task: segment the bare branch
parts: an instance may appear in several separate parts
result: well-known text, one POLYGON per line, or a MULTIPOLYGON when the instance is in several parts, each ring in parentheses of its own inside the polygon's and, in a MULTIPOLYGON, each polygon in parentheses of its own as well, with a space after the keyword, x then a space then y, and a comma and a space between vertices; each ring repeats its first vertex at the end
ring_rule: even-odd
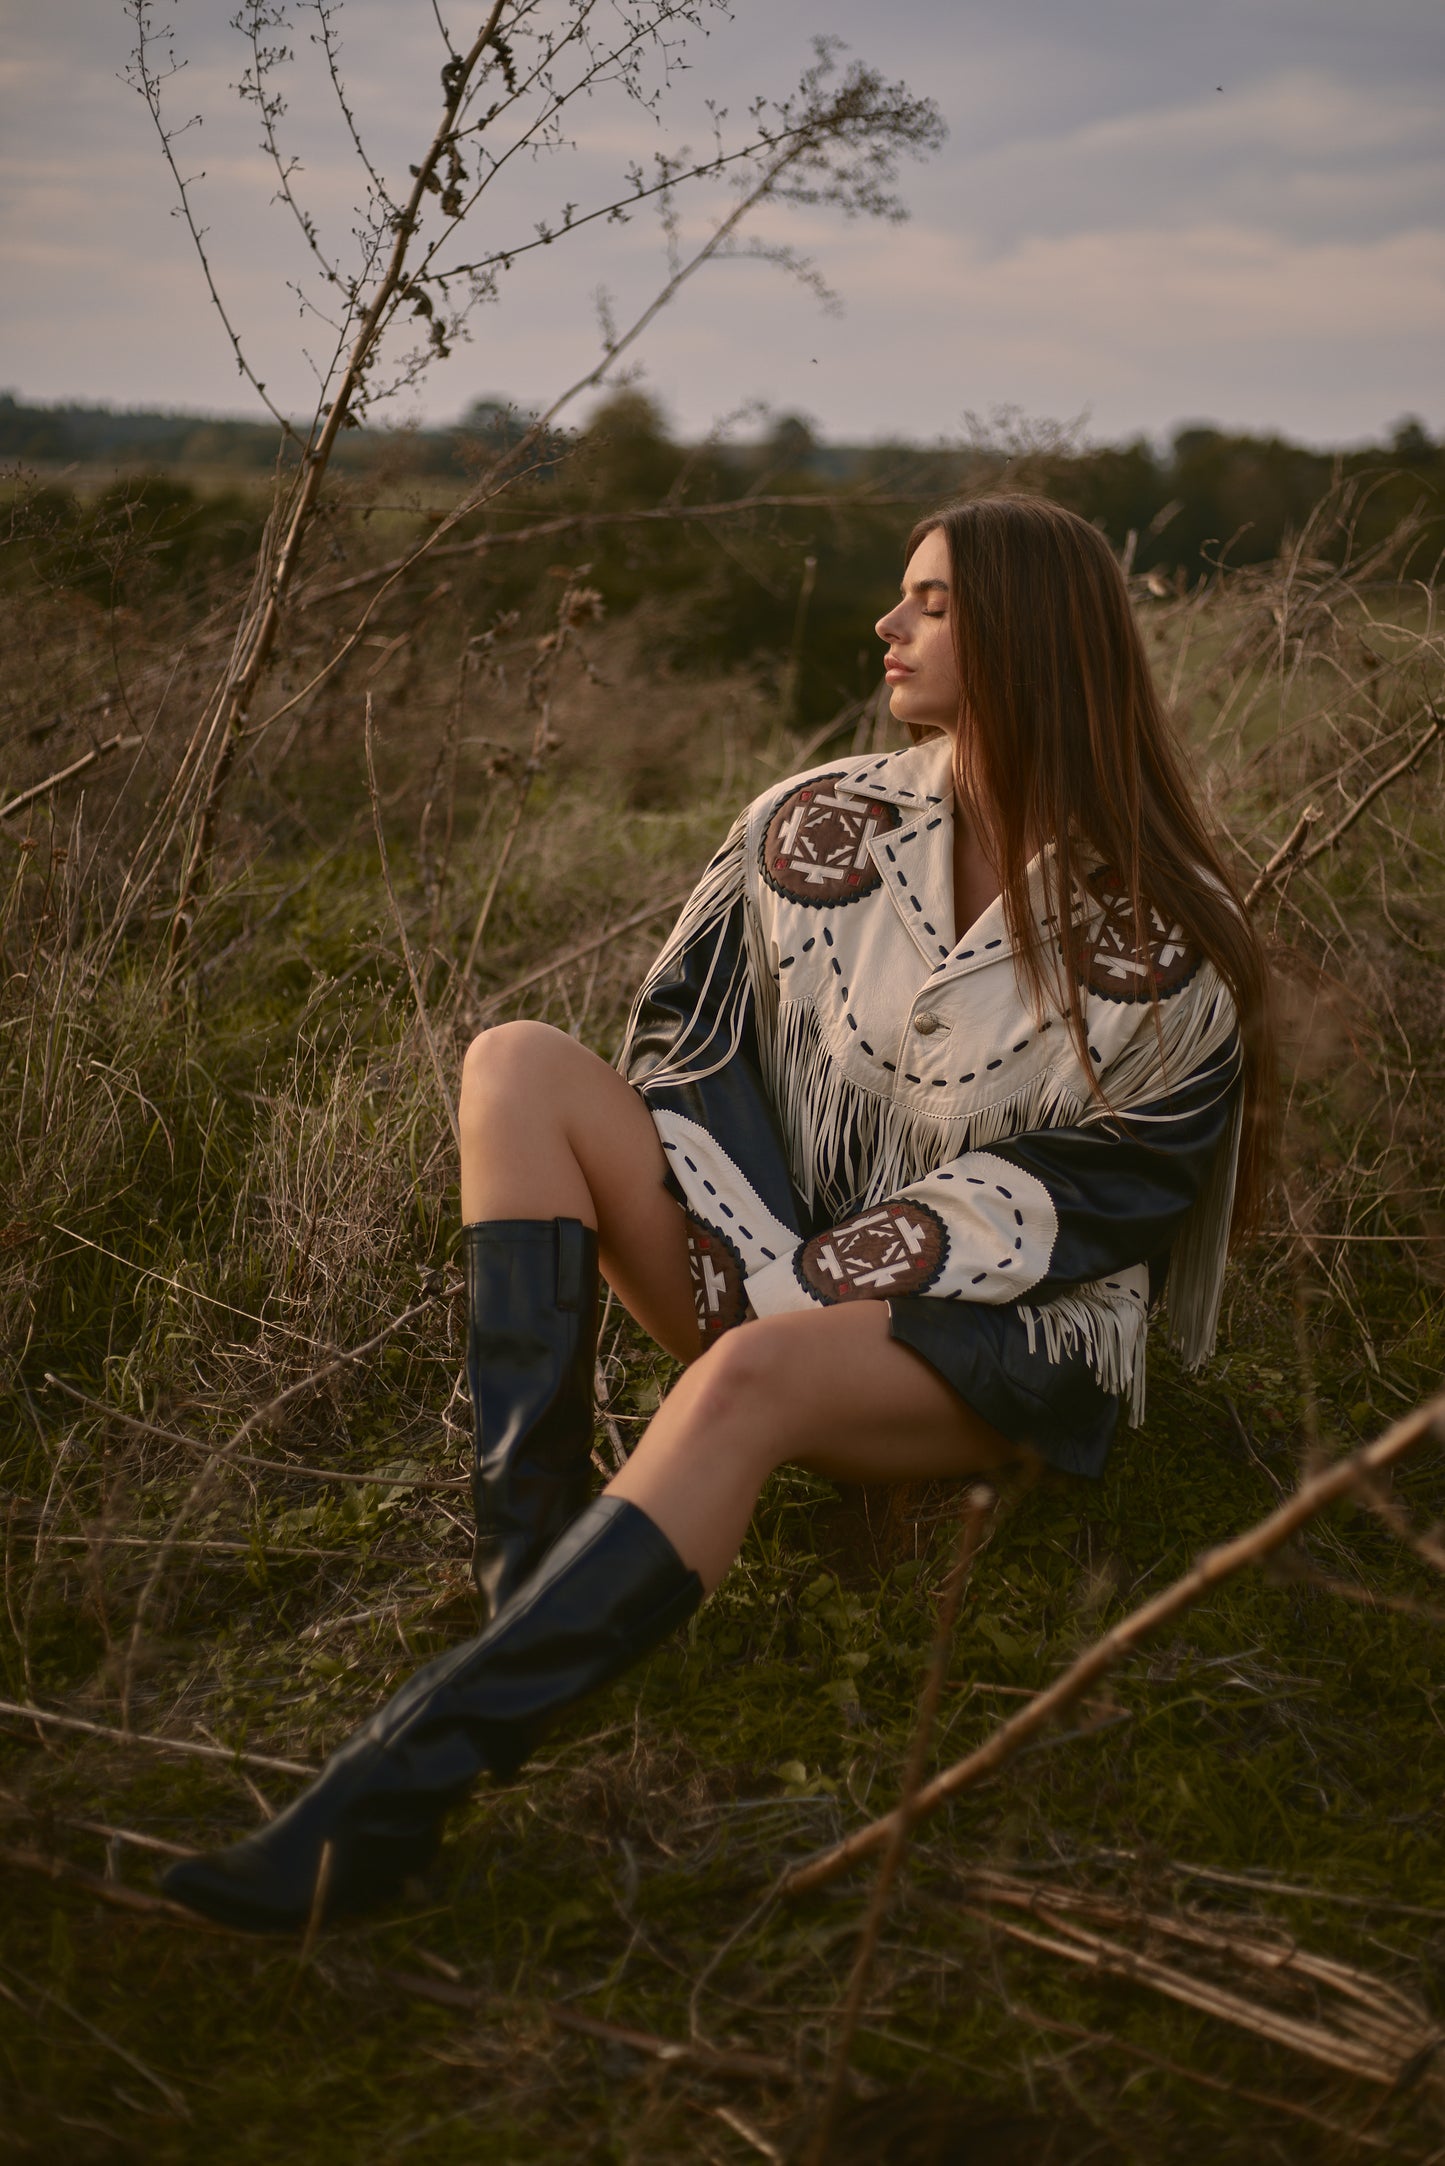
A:
MULTIPOLYGON (((1027 1743, 1158 1628, 1183 1613, 1223 1581, 1248 1566, 1260 1563, 1331 1503, 1349 1494, 1424 1442, 1445 1442, 1445 1394, 1431 1399, 1371 1443, 1305 1479, 1296 1491, 1269 1516, 1236 1538, 1204 1553, 1188 1572, 1093 1643, 1068 1668, 964 1760, 956 1763, 918 1792, 912 1817, 919 1820, 1006 1764, 1027 1743)), ((780 1892, 795 1896, 822 1885, 892 1839, 901 1817, 897 1808, 785 1876, 780 1892)))
POLYGON ((114 751, 139 748, 145 740, 139 735, 118 733, 98 745, 59 771, 20 792, 0 808, 0 820, 7 818, 56 789, 114 751))
POLYGON ((132 1747, 142 1746, 229 1765, 242 1764, 272 1772, 308 1776, 317 1772, 313 1765, 240 1750, 233 1750, 188 1739, 172 1738, 105 1725, 24 1703, 0 1700, 0 1715, 28 1720, 44 1727, 59 1728, 132 1747))

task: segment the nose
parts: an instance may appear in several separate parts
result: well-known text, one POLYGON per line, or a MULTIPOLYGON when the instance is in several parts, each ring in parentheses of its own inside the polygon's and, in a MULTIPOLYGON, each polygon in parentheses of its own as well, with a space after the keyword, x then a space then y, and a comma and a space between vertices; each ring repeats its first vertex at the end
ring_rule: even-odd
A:
POLYGON ((895 608, 880 618, 875 625, 876 635, 885 642, 890 642, 901 632, 902 626, 897 621, 901 616, 901 609, 895 608))

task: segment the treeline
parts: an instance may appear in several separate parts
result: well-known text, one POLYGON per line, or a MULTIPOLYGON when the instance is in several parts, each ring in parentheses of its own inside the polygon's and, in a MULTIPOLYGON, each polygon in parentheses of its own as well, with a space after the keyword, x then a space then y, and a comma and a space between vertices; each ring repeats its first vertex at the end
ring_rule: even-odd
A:
MULTIPOLYGON (((1074 447, 1046 441, 922 450, 902 443, 857 447, 823 444, 797 417, 784 417, 757 442, 689 445, 675 439, 652 400, 632 389, 605 401, 583 430, 553 440, 508 492, 452 539, 498 538, 498 545, 447 567, 476 621, 537 610, 559 565, 583 565, 614 619, 647 604, 654 651, 680 668, 769 667, 797 722, 820 720, 877 683, 871 620, 898 578, 900 541, 916 513, 956 492, 1001 486, 1042 491, 1095 521, 1138 577, 1181 592, 1231 567, 1271 561, 1307 530, 1313 555, 1358 561, 1415 520, 1408 546, 1379 558, 1382 575, 1426 573, 1445 548, 1445 447, 1414 420, 1400 423, 1389 442, 1341 454, 1198 426, 1179 431, 1169 446, 1074 447), (719 517, 672 517, 704 505, 738 506, 719 517), (1346 513, 1336 522, 1310 523, 1326 499, 1346 513), (554 529, 529 542, 500 538, 537 524, 554 529)), ((103 607, 208 599, 255 556, 268 495, 259 469, 275 467, 276 434, 257 425, 71 407, 29 407, 0 395, 0 458, 15 462, 0 577, 69 589, 103 607), (54 467, 65 462, 90 466, 88 492, 54 467), (123 469, 96 490, 94 469, 123 469)), ((356 431, 347 441, 343 487, 325 521, 324 552, 343 578, 422 532, 449 490, 517 439, 522 417, 496 402, 479 401, 452 431, 356 431)))

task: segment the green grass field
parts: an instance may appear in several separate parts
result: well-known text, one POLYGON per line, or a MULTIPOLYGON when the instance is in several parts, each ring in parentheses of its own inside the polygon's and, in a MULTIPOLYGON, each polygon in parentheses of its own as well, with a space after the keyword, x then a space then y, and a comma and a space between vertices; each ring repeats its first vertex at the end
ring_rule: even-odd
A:
MULTIPOLYGON (((480 1792, 398 1914, 275 1947, 199 1929, 152 1900, 157 1860, 251 1827, 337 1739, 420 1660, 472 1630, 455 1184, 449 1129, 401 948, 403 928, 446 1074, 479 1023, 535 1014, 614 1055, 629 995, 684 885, 740 801, 800 763, 879 740, 872 706, 801 732, 766 665, 684 667, 691 599, 673 591, 546 650, 560 589, 543 571, 530 598, 408 586, 362 648, 241 762, 181 970, 165 969, 175 850, 144 853, 215 658, 178 603, 139 608, 15 578, 6 589, 8 800, 112 732, 144 738, 1 821, 5 1598, 4 1697, 91 1729, 0 1715, 0 2143, 38 2161, 630 2161, 800 2158, 830 2067, 873 1868, 792 1902, 772 1899, 778 1875, 895 1799, 962 1501, 948 1489, 844 1494, 797 1474, 773 1482, 737 1569, 679 1642, 583 1713, 515 1784, 480 1792), (372 1358, 330 1371, 216 1458, 249 1416, 415 1307, 372 1358), (366 696, 377 717, 379 806, 398 911, 387 901, 361 750, 366 696)), ((1445 1728, 1440 1672, 1445 1461, 1437 1443, 1186 1614, 995 1776, 922 1825, 888 1910, 829 2156, 836 2161, 1301 2161, 1444 2156, 1445 1728)), ((1200 1379, 1182 1375, 1157 1335, 1145 1426, 1123 1435, 1101 1483, 1054 1476, 1006 1487, 964 1596, 929 1762, 957 1761, 1103 1630, 1278 1502, 1305 1470, 1376 1434, 1439 1387, 1445 1343, 1445 848, 1438 741, 1323 855, 1266 902, 1289 1016, 1285 1180, 1268 1232, 1232 1268, 1219 1358, 1200 1379)), ((1424 736, 1442 676, 1435 602, 1303 552, 1293 561, 1138 605, 1215 810, 1249 875, 1314 801, 1321 835, 1424 736)), ((669 1383, 670 1364, 613 1309, 604 1328, 598 1470, 612 1466, 669 1383)), ((334 602, 305 615, 268 688, 288 700, 343 621, 334 602)))

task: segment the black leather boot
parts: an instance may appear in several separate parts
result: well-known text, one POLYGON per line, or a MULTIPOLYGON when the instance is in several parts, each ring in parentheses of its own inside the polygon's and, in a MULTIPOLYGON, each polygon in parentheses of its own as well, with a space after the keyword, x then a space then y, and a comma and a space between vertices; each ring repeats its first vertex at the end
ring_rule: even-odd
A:
POLYGON ((482 1772, 510 1779, 549 1724, 578 1699, 617 1676, 690 1615, 702 1598, 701 1583, 647 1514, 624 1500, 603 1495, 562 1535, 535 1574, 484 1633, 425 1666, 330 1758, 314 1784, 277 1818, 225 1851, 182 1861, 167 1869, 160 1882, 166 1895, 226 1925, 265 1933, 302 1929, 311 1917, 325 1858, 321 1911, 326 1918, 371 1908, 397 1893, 408 1876, 423 1869, 437 1850, 445 1812, 464 1798, 482 1772))
POLYGON ((475 1449, 472 1483, 476 1520, 473 1573, 487 1620, 498 1613, 588 1501, 598 1314, 597 1236, 574 1218, 549 1220, 496 1220, 463 1227, 469 1309, 468 1374, 473 1401, 475 1449))

